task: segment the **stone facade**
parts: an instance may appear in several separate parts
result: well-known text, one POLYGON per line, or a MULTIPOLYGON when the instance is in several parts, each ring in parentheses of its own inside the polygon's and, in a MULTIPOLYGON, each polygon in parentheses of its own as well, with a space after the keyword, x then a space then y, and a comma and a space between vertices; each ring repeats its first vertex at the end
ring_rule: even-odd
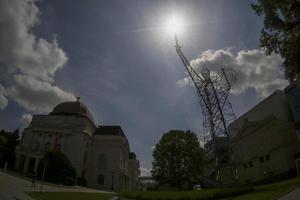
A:
POLYGON ((136 158, 134 153, 130 151, 129 144, 125 135, 120 126, 96 126, 93 117, 84 104, 79 101, 67 102, 57 105, 49 115, 34 115, 30 124, 24 131, 20 145, 16 148, 16 164, 15 169, 23 173, 36 173, 40 161, 47 151, 60 151, 66 155, 70 160, 77 173, 78 178, 82 176, 86 178, 89 187, 105 190, 117 190, 136 189, 138 177, 140 173, 139 168, 139 162, 136 158))
POLYGON ((295 175, 297 170, 297 166, 295 158, 300 152, 300 144, 297 138, 294 122, 288 99, 284 92, 278 90, 240 117, 229 126, 230 136, 230 146, 236 163, 238 180, 242 183, 257 183, 290 176, 295 175))

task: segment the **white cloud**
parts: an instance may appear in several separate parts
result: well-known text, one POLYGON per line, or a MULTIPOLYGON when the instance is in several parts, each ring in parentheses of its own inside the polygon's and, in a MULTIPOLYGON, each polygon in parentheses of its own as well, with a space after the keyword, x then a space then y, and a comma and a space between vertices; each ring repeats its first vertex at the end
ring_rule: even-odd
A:
MULTIPOLYGON (((7 74, 6 77, 0 75, 0 81, 5 82, 6 91, 6 95, 28 110, 38 112, 46 112, 56 104, 63 101, 74 99, 72 94, 63 90, 56 85, 53 78, 56 72, 64 66, 68 59, 65 52, 59 47, 56 39, 50 42, 42 38, 37 38, 32 31, 33 27, 39 23, 39 15, 41 14, 38 8, 35 4, 36 0, 0 0, 0 47, 1 51, 0 58, 0 62, 7 74)), ((7 100, 0 90, 0 107, 7 104, 7 100)))
POLYGON ((142 176, 151 176, 151 169, 143 168, 145 167, 140 167, 141 175, 142 176))
POLYGON ((181 88, 187 85, 189 82, 190 81, 188 77, 184 77, 184 78, 177 81, 176 84, 179 85, 180 89, 181 88))
POLYGON ((5 108, 7 106, 8 102, 7 98, 5 96, 5 91, 4 87, 0 84, 0 110, 5 108))
MULTIPOLYGON (((248 89, 254 89, 260 96, 265 97, 272 93, 276 89, 283 88, 288 85, 288 81, 284 79, 284 75, 281 69, 283 60, 280 55, 273 54, 266 56, 263 51, 257 49, 244 51, 244 50, 238 52, 235 56, 230 49, 221 49, 217 50, 209 50, 202 52, 199 58, 192 60, 191 64, 198 73, 201 69, 206 68, 210 69, 213 74, 222 67, 228 67, 232 68, 235 72, 237 76, 236 82, 232 86, 231 92, 235 94, 239 94, 246 91, 248 89)), ((187 82, 183 79, 182 81, 187 82)))
POLYGON ((33 77, 26 75, 14 75, 14 79, 17 85, 7 88, 7 95, 13 99, 19 104, 25 108, 30 111, 41 113, 46 113, 50 111, 54 106, 63 101, 70 101, 75 100, 74 96, 70 93, 63 90, 56 86, 51 83, 38 80, 33 77))
POLYGON ((27 113, 28 114, 23 114, 21 117, 21 122, 25 127, 29 126, 30 123, 32 119, 32 115, 27 113))

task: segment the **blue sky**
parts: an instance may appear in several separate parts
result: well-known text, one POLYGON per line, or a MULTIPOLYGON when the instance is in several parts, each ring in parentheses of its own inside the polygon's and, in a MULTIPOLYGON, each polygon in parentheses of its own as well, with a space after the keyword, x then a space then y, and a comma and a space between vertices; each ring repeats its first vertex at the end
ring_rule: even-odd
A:
POLYGON ((174 11, 183 18, 187 25, 180 38, 184 53, 190 60, 194 60, 195 68, 200 69, 204 66, 211 66, 213 70, 225 64, 235 69, 242 78, 237 82, 230 97, 237 117, 242 114, 276 89, 284 87, 287 83, 283 78, 281 69, 282 59, 277 55, 265 56, 259 48, 259 36, 263 21, 249 8, 252 1, 228 0, 199 0, 195 1, 155 0, 115 0, 105 1, 81 0, 77 1, 65 0, 16 1, 0 0, 0 48, 5 49, 0 59, 0 128, 9 129, 22 128, 32 114, 48 113, 57 103, 72 99, 77 95, 87 105, 99 125, 121 125, 128 138, 132 150, 136 152, 142 167, 151 168, 152 148, 166 130, 175 129, 190 129, 201 136, 201 111, 195 89, 188 84, 177 84, 187 76, 174 48, 173 38, 162 29, 166 20, 174 11))

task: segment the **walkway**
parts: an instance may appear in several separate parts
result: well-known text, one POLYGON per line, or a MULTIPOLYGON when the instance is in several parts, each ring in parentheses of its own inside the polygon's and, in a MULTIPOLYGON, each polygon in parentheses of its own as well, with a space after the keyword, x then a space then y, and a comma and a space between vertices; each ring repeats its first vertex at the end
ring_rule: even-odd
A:
POLYGON ((299 200, 300 198, 300 187, 297 187, 296 189, 292 191, 280 198, 277 200, 299 200))
MULTIPOLYGON (((34 199, 25 194, 26 191, 39 191, 40 187, 40 182, 37 181, 37 186, 35 189, 31 187, 31 183, 29 180, 23 179, 19 177, 5 173, 2 171, 0 171, 0 199, 3 200, 32 200, 34 199)), ((43 185, 43 191, 58 192, 81 192, 102 193, 109 193, 109 192, 93 189, 76 186, 72 187, 59 186, 51 185, 43 185)))

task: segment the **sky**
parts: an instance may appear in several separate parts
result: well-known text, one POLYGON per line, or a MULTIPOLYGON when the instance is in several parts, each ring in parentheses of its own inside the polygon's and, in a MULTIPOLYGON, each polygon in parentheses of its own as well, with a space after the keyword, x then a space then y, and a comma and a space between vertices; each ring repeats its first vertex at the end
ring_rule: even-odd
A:
POLYGON ((128 138, 131 150, 135 152, 140 162, 142 174, 147 174, 151 168, 153 147, 164 133, 171 129, 192 130, 201 138, 202 124, 201 110, 198 97, 174 48, 173 36, 165 30, 166 21, 175 13, 185 24, 184 29, 178 36, 183 51, 197 72, 206 67, 215 72, 222 67, 230 67, 236 72, 237 78, 232 87, 230 97, 235 115, 240 116, 275 90, 287 86, 288 82, 284 78, 282 67, 282 57, 274 54, 266 56, 259 46, 259 36, 263 23, 262 19, 255 15, 250 6, 251 0, 181 0, 130 0, 124 1, 118 0, 80 0, 76 1, 68 0, 0 0, 0 129, 12 130, 18 128, 22 129, 28 125, 33 114, 47 114, 59 103, 66 101, 74 101, 78 95, 81 101, 89 108, 98 125, 120 125, 128 138))

